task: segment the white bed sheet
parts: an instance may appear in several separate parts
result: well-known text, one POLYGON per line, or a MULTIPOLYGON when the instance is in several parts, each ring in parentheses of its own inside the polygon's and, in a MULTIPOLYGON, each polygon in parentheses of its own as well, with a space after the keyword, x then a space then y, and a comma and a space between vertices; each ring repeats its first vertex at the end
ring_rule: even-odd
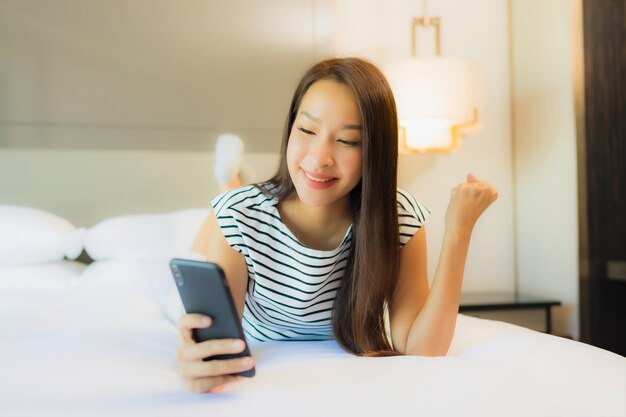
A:
POLYGON ((509 324, 459 315, 455 337, 447 357, 435 358, 416 357, 362 358, 345 353, 333 341, 315 342, 252 343, 251 347, 257 363, 257 377, 231 386, 219 395, 189 393, 179 379, 174 354, 178 342, 176 328, 163 317, 157 304, 143 292, 70 285, 59 291, 30 288, 3 288, 0 301, 0 416, 186 416, 369 416, 392 415, 439 416, 626 416, 626 358, 585 344, 540 333, 509 324))
POLYGON ((72 285, 76 284, 78 280, 85 268, 85 264, 72 261, 56 261, 47 263, 10 266, 4 266, 0 265, 0 292, 7 290, 62 290, 67 288, 72 285))

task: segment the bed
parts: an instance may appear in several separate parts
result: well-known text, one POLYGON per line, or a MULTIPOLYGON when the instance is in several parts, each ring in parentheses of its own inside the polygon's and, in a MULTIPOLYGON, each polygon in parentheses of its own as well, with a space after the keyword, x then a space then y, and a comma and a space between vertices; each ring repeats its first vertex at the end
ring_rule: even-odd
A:
POLYGON ((304 342, 249 343, 257 364, 256 377, 231 386, 219 394, 195 394, 188 391, 179 378, 174 354, 179 340, 174 323, 179 306, 171 296, 174 289, 166 264, 171 256, 183 256, 195 230, 207 212, 200 208, 159 215, 134 215, 107 219, 86 230, 76 228, 51 214, 17 207, 0 210, 0 351, 0 415, 9 416, 338 416, 420 415, 428 416, 626 416, 626 358, 589 345, 500 322, 459 315, 455 335, 447 356, 435 358, 417 357, 363 358, 344 353, 334 341, 304 342), (89 265, 71 260, 84 250, 93 258, 89 265))

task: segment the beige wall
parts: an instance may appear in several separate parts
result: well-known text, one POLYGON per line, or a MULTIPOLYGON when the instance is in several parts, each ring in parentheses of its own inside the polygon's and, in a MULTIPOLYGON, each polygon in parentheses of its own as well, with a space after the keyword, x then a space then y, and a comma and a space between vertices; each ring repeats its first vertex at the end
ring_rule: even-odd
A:
MULTIPOLYGON (((494 184, 500 191, 499 199, 483 216, 475 229, 467 262, 463 291, 514 291, 516 283, 514 240, 511 115, 510 109, 509 34, 507 2, 499 0, 477 0, 467 1, 442 0, 428 3, 430 15, 441 17, 441 51, 443 56, 465 59, 477 63, 482 73, 483 85, 480 110, 481 128, 466 136, 459 151, 452 154, 402 155, 400 159, 399 185, 410 191, 433 212, 427 223, 428 247, 428 264, 431 277, 435 270, 444 231, 443 222, 451 188, 466 180, 466 174, 470 171, 494 184)), ((339 41, 340 52, 346 55, 354 54, 363 55, 382 65, 393 60, 406 59, 411 56, 411 22, 413 17, 422 15, 422 2, 409 0, 397 0, 390 2, 383 0, 345 0, 340 14, 343 29, 339 41)), ((433 55, 434 42, 428 31, 418 33, 418 53, 425 55, 433 55)))
MULTIPOLYGON (((515 286, 510 120, 509 102, 508 31, 506 3, 499 0, 477 0, 466 2, 448 0, 431 3, 431 12, 442 17, 442 50, 445 55, 472 60, 481 67, 486 80, 481 109, 482 128, 464 141, 460 151, 451 155, 426 155, 403 157, 400 162, 400 185, 413 193, 434 212, 428 222, 429 270, 434 272, 443 234, 443 220, 450 189, 464 179, 467 172, 472 171, 494 183, 500 191, 500 198, 480 222, 474 235, 467 266, 464 290, 513 290, 515 286)), ((157 211, 185 205, 202 205, 206 194, 211 194, 210 149, 196 154, 184 152, 163 152, 151 150, 144 139, 144 150, 131 151, 113 150, 102 151, 24 150, 4 150, 0 155, 4 159, 0 168, 4 183, 0 189, 1 200, 22 204, 29 203, 57 209, 79 224, 89 224, 99 216, 144 210, 157 211), (101 199, 106 198, 92 213, 80 199, 101 199), (53 178, 56 183, 50 186, 42 185, 53 178), (71 194, 80 189, 81 196, 71 194)), ((407 0, 396 0, 391 4, 383 0, 343 0, 335 25, 342 30, 331 42, 337 53, 361 55, 383 65, 391 60, 407 58, 410 54, 409 30, 412 17, 422 13, 421 4, 407 0)), ((101 144, 117 141, 127 133, 95 125, 86 130, 73 130, 75 137, 101 144)), ((187 141, 196 131, 140 130, 137 135, 154 135, 158 144, 170 136, 172 142, 187 141)), ((30 125, 30 132, 39 137, 52 137, 49 129, 45 131, 30 125)), ((203 113, 197 112, 188 116, 198 120, 203 113)), ((27 48, 22 52, 27 56, 36 52, 27 48)), ((426 37, 421 51, 429 50, 426 37)), ((139 2, 133 7, 140 8, 150 3, 139 2)), ((308 29, 309 37, 315 39, 313 31, 308 29)), ((267 107, 278 106, 272 100, 267 107)), ((61 137, 72 133, 64 130, 61 137)), ((312 2, 323 6, 326 2, 312 2)))
MULTIPOLYGON (((429 272, 434 273, 443 234, 443 219, 451 187, 464 180, 468 170, 490 181, 500 190, 500 197, 479 222, 472 238, 463 291, 519 291, 560 298, 566 305, 555 311, 555 332, 577 336, 576 177, 574 132, 569 53, 569 0, 532 1, 524 0, 429 1, 430 13, 442 17, 442 55, 473 61, 481 67, 483 81, 480 111, 481 128, 468 134, 457 153, 449 155, 403 155, 400 159, 399 184, 416 195, 433 213, 427 224, 429 272)), ((126 129, 123 124, 113 129, 105 126, 55 125, 45 130, 38 124, 0 123, 0 185, 0 203, 23 204, 53 211, 81 226, 90 226, 100 219, 120 214, 158 212, 206 206, 209 197, 217 193, 211 171, 212 162, 211 141, 224 128, 237 127, 235 119, 216 119, 216 130, 204 123, 207 90, 169 88, 166 96, 175 98, 180 106, 169 112, 164 104, 153 107, 156 113, 167 115, 165 129, 126 129), (34 149, 17 149, 22 141, 34 138, 40 142, 34 149), (177 121, 189 122, 192 128, 176 129, 177 121), (127 145, 138 137, 139 148, 127 145), (77 148, 83 139, 92 145, 77 148), (44 149, 56 141, 57 149, 44 149), (189 115, 181 110, 192 105, 189 115)), ((338 30, 332 40, 325 35, 331 1, 306 2, 306 9, 317 16, 307 28, 271 25, 265 41, 285 42, 285 36, 271 37, 283 30, 294 30, 301 34, 290 39, 306 49, 305 60, 331 49, 343 55, 358 54, 381 64, 410 57, 410 26, 412 17, 422 15, 422 3, 411 0, 342 0, 334 22, 338 30)), ((256 139, 278 141, 284 110, 275 110, 284 100, 271 95, 260 120, 253 117, 240 133, 254 152, 247 155, 247 163, 255 172, 255 179, 265 179, 274 171, 277 155, 258 152, 256 139)), ((37 46, 27 42, 18 48, 0 37, 3 51, 23 57, 19 68, 0 64, 0 84, 12 70, 19 74, 17 86, 36 95, 36 85, 28 85, 28 76, 46 80, 34 59, 37 46)), ((111 58, 96 42, 91 50, 84 40, 78 47, 83 64, 111 58)), ((36 101, 26 100, 19 105, 14 116, 52 108, 52 116, 72 106, 31 107, 36 101)), ((119 1, 102 7, 143 7, 154 2, 129 2, 119 1)), ((429 55, 432 39, 426 34, 420 37, 419 50, 429 55)), ((124 95, 138 101, 145 85, 141 83, 124 95)), ((139 71, 143 61, 136 56, 127 71, 139 71)), ((277 72, 277 80, 291 85, 292 79, 277 72)), ((104 94, 107 83, 99 83, 93 94, 104 94)), ((7 95, 0 97, 0 110, 7 110, 7 95)), ((246 74, 250 67, 238 66, 237 74, 246 74)), ((163 59, 156 48, 149 59, 163 59)), ((263 18, 271 22, 276 15, 265 13, 263 18)), ((296 14, 309 13, 294 5, 296 14)), ((194 0, 184 4, 201 5, 202 1, 194 0)), ((89 76, 79 76, 89 87, 89 76)), ((63 48, 58 58, 72 51, 63 48)), ((61 35, 54 31, 50 43, 61 35)), ((68 82, 65 75, 53 79, 68 82)), ((147 110, 138 108, 137 117, 147 110)))
POLYGON ((517 272, 520 291, 531 294, 541 294, 562 300, 564 306, 554 310, 554 327, 556 333, 579 336, 578 313, 578 234, 576 138, 574 105, 572 44, 573 36, 571 14, 580 1, 564 0, 538 1, 512 0, 514 127, 515 161, 515 197, 517 248, 517 272))
POLYGON ((0 146, 18 148, 124 149, 167 150, 211 150, 219 133, 237 133, 247 140, 248 149, 258 152, 276 151, 286 110, 300 75, 310 63, 330 53, 329 37, 332 27, 331 0, 302 1, 196 0, 172 1, 126 0, 105 1, 99 0, 1 0, 0 5, 0 146))

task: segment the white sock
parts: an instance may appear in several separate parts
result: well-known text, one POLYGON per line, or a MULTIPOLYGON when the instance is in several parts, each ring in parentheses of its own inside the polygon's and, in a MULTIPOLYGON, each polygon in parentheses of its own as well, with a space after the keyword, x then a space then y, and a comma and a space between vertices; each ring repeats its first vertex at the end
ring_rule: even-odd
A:
POLYGON ((231 182, 235 176, 239 175, 241 167, 243 153, 245 148, 245 146, 242 140, 239 136, 232 134, 222 134, 217 138, 215 150, 215 156, 214 175, 220 183, 227 184, 231 182))

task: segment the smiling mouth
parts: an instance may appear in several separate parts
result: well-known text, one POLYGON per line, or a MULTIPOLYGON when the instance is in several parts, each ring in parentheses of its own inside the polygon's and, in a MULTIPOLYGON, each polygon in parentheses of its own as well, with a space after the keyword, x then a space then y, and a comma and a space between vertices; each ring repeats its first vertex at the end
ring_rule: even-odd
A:
POLYGON ((303 170, 304 174, 306 177, 308 179, 315 182, 320 183, 324 183, 335 180, 338 178, 332 178, 332 177, 321 179, 323 178, 317 178, 310 175, 307 171, 303 170))

